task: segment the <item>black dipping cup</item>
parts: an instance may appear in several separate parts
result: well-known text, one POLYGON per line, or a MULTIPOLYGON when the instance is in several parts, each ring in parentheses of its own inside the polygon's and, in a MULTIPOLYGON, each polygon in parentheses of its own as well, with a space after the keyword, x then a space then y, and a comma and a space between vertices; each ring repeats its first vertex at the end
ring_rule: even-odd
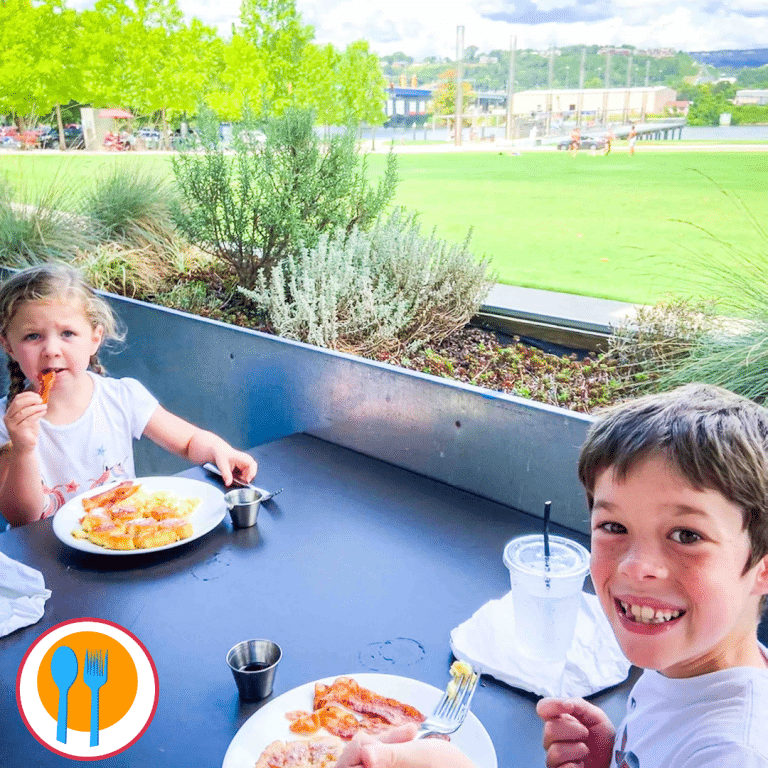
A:
POLYGON ((240 696, 243 700, 254 701, 265 698, 271 694, 277 667, 282 655, 281 647, 272 641, 262 639, 255 639, 238 643, 226 654, 226 661, 232 671, 240 696))

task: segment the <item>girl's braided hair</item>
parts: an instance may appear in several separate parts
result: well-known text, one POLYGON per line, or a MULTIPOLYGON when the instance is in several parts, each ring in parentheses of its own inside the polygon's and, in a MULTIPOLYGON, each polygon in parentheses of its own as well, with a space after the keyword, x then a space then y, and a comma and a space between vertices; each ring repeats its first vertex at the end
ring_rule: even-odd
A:
MULTIPOLYGON (((93 328, 103 327, 103 341, 120 341, 125 337, 109 304, 88 285, 79 271, 68 265, 60 263, 47 263, 20 270, 0 286, 0 335, 5 337, 12 319, 22 304, 31 301, 80 301, 87 319, 93 328)), ((25 389, 27 380, 18 364, 8 356, 9 385, 8 402, 25 389)), ((106 375, 106 371, 98 358, 98 354, 94 354, 90 361, 90 368, 100 375, 106 375)))

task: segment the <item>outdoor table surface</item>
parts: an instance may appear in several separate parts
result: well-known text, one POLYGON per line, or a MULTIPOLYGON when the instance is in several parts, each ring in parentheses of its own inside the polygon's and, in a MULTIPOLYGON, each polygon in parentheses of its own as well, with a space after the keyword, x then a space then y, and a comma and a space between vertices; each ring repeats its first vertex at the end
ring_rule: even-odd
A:
MULTIPOLYGON (((541 519, 301 433, 250 450, 259 462, 258 486, 285 491, 261 508, 257 527, 233 531, 229 518, 204 537, 168 551, 127 556, 92 555, 65 546, 52 534, 51 519, 0 534, 0 551, 41 571, 52 594, 40 622, 0 639, 0 766, 66 766, 73 762, 46 749, 26 730, 15 703, 15 677, 25 652, 40 634, 67 619, 95 617, 117 622, 137 636, 151 653, 159 675, 159 704, 152 723, 140 740, 120 755, 99 761, 99 766, 217 768, 239 727, 262 703, 241 703, 224 655, 239 640, 268 637, 281 645, 284 654, 277 671, 273 697, 316 678, 373 671, 411 677, 444 689, 451 660, 449 633, 488 600, 499 598, 509 590, 509 574, 502 562, 502 547, 513 537, 541 530, 541 519)), ((544 765, 540 722, 535 713, 536 696, 483 676, 471 707, 494 741, 499 768, 534 768, 544 765)), ((593 698, 618 723, 637 670, 626 682, 593 698)), ((199 467, 180 474, 218 484, 199 467)), ((587 537, 555 526, 551 529, 587 544, 587 537)))

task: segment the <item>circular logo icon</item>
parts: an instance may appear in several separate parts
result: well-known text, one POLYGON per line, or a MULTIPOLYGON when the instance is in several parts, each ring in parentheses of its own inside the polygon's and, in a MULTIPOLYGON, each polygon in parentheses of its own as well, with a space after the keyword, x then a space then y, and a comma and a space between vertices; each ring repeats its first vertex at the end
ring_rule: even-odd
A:
POLYGON ((28 729, 41 744, 56 754, 78 760, 98 760, 120 753, 137 741, 149 725, 157 707, 159 687, 155 665, 147 649, 132 633, 115 623, 95 618, 81 618, 60 623, 41 635, 27 651, 17 674, 16 695, 19 710, 28 729))

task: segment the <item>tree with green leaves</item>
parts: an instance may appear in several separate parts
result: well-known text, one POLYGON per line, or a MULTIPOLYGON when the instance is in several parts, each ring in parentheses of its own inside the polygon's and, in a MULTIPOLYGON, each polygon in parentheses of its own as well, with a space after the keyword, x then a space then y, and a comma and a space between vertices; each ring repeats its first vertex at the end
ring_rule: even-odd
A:
POLYGON ((292 92, 302 73, 306 49, 314 37, 314 28, 304 24, 293 0, 242 0, 241 6, 239 34, 260 52, 265 75, 259 102, 254 101, 249 105, 257 113, 280 114, 293 103, 292 92))
POLYGON ((81 90, 82 76, 76 59, 72 58, 70 46, 78 34, 77 13, 66 8, 64 0, 44 0, 38 5, 34 5, 28 0, 4 0, 0 5, 0 113, 13 114, 20 128, 31 127, 40 115, 48 113, 59 104, 66 103, 81 90))
MULTIPOLYGON (((449 70, 444 72, 440 76, 439 83, 437 87, 433 92, 434 113, 437 115, 451 115, 455 113, 456 101, 456 70, 449 70)), ((464 105, 470 104, 475 95, 470 84, 464 80, 462 83, 462 100, 464 105)))
POLYGON ((193 243, 230 265, 241 287, 253 289, 258 274, 273 267, 288 255, 314 246, 322 234, 369 229, 393 198, 397 181, 396 158, 390 153, 384 174, 376 187, 368 183, 366 158, 358 153, 354 130, 333 137, 323 146, 313 128, 315 117, 309 110, 288 109, 281 117, 270 119, 265 126, 267 141, 263 144, 253 144, 247 127, 235 136, 234 156, 224 151, 218 138, 216 117, 209 113, 203 115, 204 152, 182 151, 173 161, 174 172, 184 199, 180 220, 183 228, 193 243))
POLYGON ((217 51, 221 44, 214 30, 194 20, 187 26, 176 0, 98 0, 94 9, 82 12, 82 67, 87 85, 83 101, 106 106, 124 106, 141 115, 160 114, 165 134, 169 110, 179 114, 184 111, 193 111, 209 88, 209 84, 216 71, 217 51))

